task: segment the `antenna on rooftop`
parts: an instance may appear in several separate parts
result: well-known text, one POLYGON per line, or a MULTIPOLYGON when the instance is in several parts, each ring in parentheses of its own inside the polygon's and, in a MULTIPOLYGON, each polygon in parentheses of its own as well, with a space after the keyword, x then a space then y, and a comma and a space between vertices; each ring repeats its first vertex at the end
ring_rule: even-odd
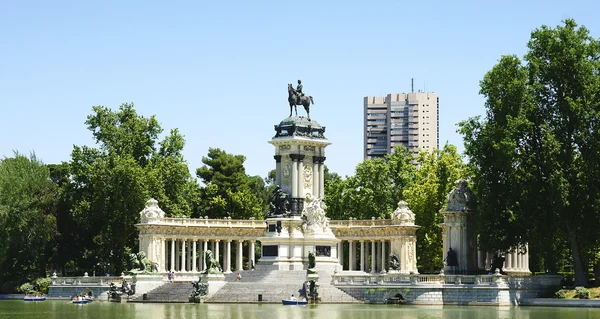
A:
POLYGON ((414 93, 414 78, 411 78, 411 92, 414 93))

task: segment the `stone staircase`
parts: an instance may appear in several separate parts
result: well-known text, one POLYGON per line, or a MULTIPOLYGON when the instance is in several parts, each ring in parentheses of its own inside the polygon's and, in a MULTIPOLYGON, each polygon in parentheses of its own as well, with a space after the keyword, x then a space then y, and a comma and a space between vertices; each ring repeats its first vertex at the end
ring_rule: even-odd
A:
POLYGON ((130 298, 129 302, 149 302, 172 303, 176 303, 189 302, 189 297, 193 291, 193 287, 191 282, 165 282, 164 284, 146 293, 146 297, 144 300, 143 295, 135 295, 133 299, 130 298))
MULTIPOLYGON (((251 303, 259 301, 259 294, 262 298, 262 302, 269 303, 280 303, 282 299, 288 299, 292 294, 298 297, 303 284, 306 280, 306 271, 257 269, 253 271, 246 271, 240 272, 242 279, 236 280, 237 271, 225 276, 226 285, 206 300, 206 302, 219 303, 251 303)), ((362 302, 331 285, 331 275, 324 271, 319 273, 319 295, 323 303, 358 303, 362 302)))

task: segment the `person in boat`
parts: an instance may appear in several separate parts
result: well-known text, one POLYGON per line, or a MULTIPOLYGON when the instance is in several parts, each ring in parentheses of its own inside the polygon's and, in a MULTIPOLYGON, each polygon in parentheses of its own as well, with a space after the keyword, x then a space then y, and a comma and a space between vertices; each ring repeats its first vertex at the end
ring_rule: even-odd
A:
POLYGON ((296 299, 294 295, 292 294, 290 298, 291 301, 295 301, 296 299))

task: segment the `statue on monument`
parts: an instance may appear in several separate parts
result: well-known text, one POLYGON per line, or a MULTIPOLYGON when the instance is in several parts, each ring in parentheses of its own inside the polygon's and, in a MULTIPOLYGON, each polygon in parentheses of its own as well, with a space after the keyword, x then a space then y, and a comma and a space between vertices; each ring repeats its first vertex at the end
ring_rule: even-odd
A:
POLYGON ((303 86, 300 79, 298 80, 298 84, 296 89, 293 88, 292 84, 288 84, 288 100, 290 107, 290 118, 292 115, 292 108, 293 106, 297 117, 297 105, 302 105, 307 113, 307 118, 310 119, 309 109, 311 104, 315 104, 312 96, 306 96, 303 92, 303 86))
POLYGON ((269 217, 282 216, 287 214, 289 209, 289 195, 283 191, 279 185, 277 185, 273 192, 270 196, 269 201, 270 203, 268 215, 269 217))
POLYGON ((454 267, 458 266, 458 259, 455 251, 451 248, 450 247, 448 253, 447 251, 447 256, 445 260, 444 260, 449 267, 454 267))
POLYGON ((396 271, 400 269, 400 261, 397 255, 396 255, 392 253, 389 256, 389 268, 390 270, 394 270, 396 271))

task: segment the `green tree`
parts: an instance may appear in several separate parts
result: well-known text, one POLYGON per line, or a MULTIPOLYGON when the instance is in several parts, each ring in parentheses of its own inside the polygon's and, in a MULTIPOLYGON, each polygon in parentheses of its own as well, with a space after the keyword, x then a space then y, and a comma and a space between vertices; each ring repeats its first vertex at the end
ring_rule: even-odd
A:
POLYGON ((267 208, 266 200, 269 194, 261 177, 251 177, 246 174, 243 164, 245 160, 244 155, 233 155, 217 148, 210 148, 207 157, 202 158, 204 165, 196 170, 197 177, 206 185, 202 190, 203 210, 202 215, 212 218, 218 218, 229 217, 239 219, 246 219, 252 217, 262 220, 267 208))
POLYGON ((70 239, 78 240, 75 267, 90 270, 100 264, 103 269, 118 273, 126 268, 126 255, 128 251, 137 251, 138 232, 134 225, 139 222, 139 213, 149 198, 156 198, 167 216, 189 216, 198 204, 196 199, 199 192, 199 187, 191 175, 181 153, 184 145, 184 140, 177 130, 173 130, 161 141, 157 142, 162 129, 154 116, 148 118, 138 115, 132 104, 122 104, 117 112, 102 106, 93 107, 94 113, 88 116, 86 123, 99 147, 75 146, 69 166, 71 182, 66 186, 65 195, 72 200, 71 215, 72 220, 64 219, 65 223, 77 225, 77 232, 70 239))
POLYGON ((446 196, 452 189, 456 180, 462 176, 464 164, 454 145, 446 144, 443 149, 432 152, 422 152, 416 160, 418 166, 413 181, 403 192, 410 209, 415 213, 415 223, 421 227, 417 230, 417 263, 422 273, 432 273, 439 270, 442 264, 442 235, 440 225, 443 221, 443 217, 440 211, 446 204, 446 196))
POLYGON ((506 56, 487 74, 481 84, 481 92, 486 98, 486 117, 483 121, 478 118, 471 118, 461 124, 461 131, 465 138, 465 149, 472 165, 474 188, 479 200, 479 223, 481 230, 483 247, 504 249, 529 241, 549 254, 560 243, 561 237, 568 241, 575 270, 575 285, 586 285, 587 264, 600 240, 597 230, 599 225, 600 182, 595 178, 600 172, 600 137, 598 133, 598 120, 600 108, 600 43, 591 37, 588 30, 569 19, 555 29, 543 26, 532 33, 524 64, 515 56, 506 56))
POLYGON ((11 292, 24 281, 46 276, 47 264, 52 252, 51 245, 56 235, 57 231, 55 211, 57 194, 55 185, 50 181, 50 174, 48 168, 32 154, 29 158, 16 152, 13 157, 0 160, 0 280, 3 284, 0 291, 11 292))

